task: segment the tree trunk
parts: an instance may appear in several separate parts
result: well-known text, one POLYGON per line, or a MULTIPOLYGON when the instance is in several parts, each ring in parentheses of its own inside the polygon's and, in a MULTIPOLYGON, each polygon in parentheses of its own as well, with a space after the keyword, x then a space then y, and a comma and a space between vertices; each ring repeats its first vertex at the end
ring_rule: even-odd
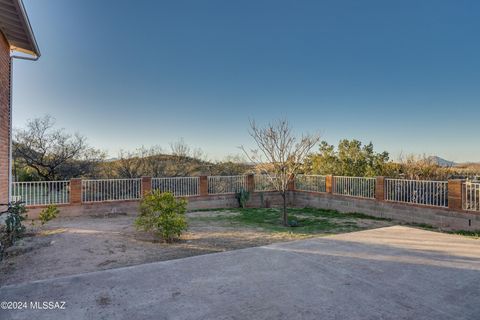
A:
POLYGON ((283 204, 283 225, 287 227, 288 226, 289 226, 288 222, 288 218, 286 202, 286 193, 284 192, 282 192, 283 204))

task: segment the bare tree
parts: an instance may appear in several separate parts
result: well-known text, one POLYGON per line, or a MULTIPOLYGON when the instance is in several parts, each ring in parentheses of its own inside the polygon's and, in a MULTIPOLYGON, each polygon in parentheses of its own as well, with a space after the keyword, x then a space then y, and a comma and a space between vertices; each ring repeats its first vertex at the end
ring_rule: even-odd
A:
POLYGON ((283 200, 283 225, 288 226, 288 218, 286 202, 286 197, 289 183, 292 182, 294 175, 298 173, 306 157, 312 149, 318 144, 320 137, 318 134, 305 134, 298 137, 294 134, 289 124, 286 120, 278 120, 264 127, 260 127, 252 120, 250 123, 250 128, 249 133, 254 140, 258 148, 249 150, 242 146, 241 148, 249 160, 256 165, 257 170, 268 177, 273 187, 276 191, 280 192, 283 200))
POLYGON ((116 171, 116 175, 121 178, 137 178, 142 176, 144 172, 143 160, 144 160, 142 155, 139 151, 133 152, 122 150, 118 154, 118 159, 115 163, 116 171))
POLYGON ((400 175, 406 179, 421 180, 444 180, 448 179, 450 175, 454 172, 451 165, 445 166, 440 166, 437 161, 435 157, 425 155, 416 155, 412 154, 404 156, 402 153, 399 157, 400 161, 400 175))
POLYGON ((144 170, 144 175, 155 177, 160 177, 165 175, 167 164, 163 150, 160 146, 155 146, 148 148, 142 147, 139 152, 142 154, 144 170))
POLYGON ((124 178, 133 178, 143 176, 161 177, 164 176, 188 176, 193 175, 200 171, 206 165, 203 159, 203 152, 199 149, 193 149, 189 146, 182 139, 170 144, 171 152, 167 154, 163 152, 162 148, 158 146, 149 147, 149 148, 143 146, 132 152, 122 150, 118 155, 118 159, 111 163, 117 176, 124 178))
POLYGON ((247 161, 243 155, 230 155, 225 157, 222 161, 217 161, 209 166, 209 170, 207 171, 209 175, 241 175, 246 174, 250 172, 254 169, 254 166, 247 161))
POLYGON ((83 175, 89 173, 93 170, 93 166, 104 158, 104 154, 88 146, 84 137, 77 133, 73 135, 65 132, 64 129, 54 129, 55 119, 48 115, 41 118, 37 118, 29 121, 25 129, 17 130, 15 136, 13 143, 13 152, 15 161, 22 162, 27 166, 35 170, 39 177, 45 180, 53 180, 69 178, 83 175))
POLYGON ((173 176, 186 176, 190 175, 195 172, 202 170, 205 164, 205 158, 204 154, 202 150, 198 148, 192 149, 182 138, 175 142, 170 143, 171 153, 171 159, 167 168, 168 175, 173 176))

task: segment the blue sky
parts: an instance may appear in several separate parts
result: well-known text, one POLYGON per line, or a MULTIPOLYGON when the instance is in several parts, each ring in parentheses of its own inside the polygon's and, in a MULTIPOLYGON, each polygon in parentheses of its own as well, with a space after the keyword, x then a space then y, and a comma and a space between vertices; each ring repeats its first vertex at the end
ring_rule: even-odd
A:
POLYGON ((133 149, 141 145, 161 145, 167 148, 169 143, 182 137, 192 146, 202 148, 213 159, 239 153, 237 146, 251 143, 247 132, 249 117, 261 122, 287 117, 297 132, 319 131, 328 142, 337 143, 340 138, 356 138, 365 142, 372 141, 378 151, 387 150, 394 156, 411 153, 437 155, 456 161, 479 161, 480 87, 480 1, 384 1, 297 1, 228 1, 78 0, 23 0, 43 55, 38 62, 14 61, 14 126, 20 127, 30 118, 50 114, 56 118, 58 125, 87 136, 89 143, 115 156, 119 149, 133 149))

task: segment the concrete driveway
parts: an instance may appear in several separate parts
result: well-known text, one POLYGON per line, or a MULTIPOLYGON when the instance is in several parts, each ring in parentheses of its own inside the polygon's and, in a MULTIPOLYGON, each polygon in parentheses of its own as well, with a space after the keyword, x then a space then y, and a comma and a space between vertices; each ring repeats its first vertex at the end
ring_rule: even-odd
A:
POLYGON ((129 267, 4 287, 0 288, 0 301, 27 301, 27 310, 0 310, 0 319, 248 319, 480 319, 480 241, 458 236, 437 233, 399 226, 292 242, 129 267), (60 302, 55 307, 61 307, 63 300, 65 309, 41 310, 33 309, 32 301, 43 307, 42 302, 60 302))

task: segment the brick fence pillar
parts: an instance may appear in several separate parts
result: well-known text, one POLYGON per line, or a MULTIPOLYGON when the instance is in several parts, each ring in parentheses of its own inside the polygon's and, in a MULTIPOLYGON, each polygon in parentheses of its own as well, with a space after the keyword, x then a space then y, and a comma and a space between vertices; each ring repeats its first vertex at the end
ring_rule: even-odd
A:
POLYGON ((78 178, 72 178, 74 179, 70 179, 70 204, 74 205, 81 204, 82 202, 82 179, 78 178))
POLYGON ((199 179, 199 195, 202 196, 208 196, 208 176, 200 176, 199 179))
POLYGON ((385 177, 383 176, 378 176, 376 177, 375 192, 375 200, 378 201, 383 201, 385 200, 385 196, 384 192, 385 188, 384 189, 385 181, 385 177))
POLYGON ((292 174, 290 177, 289 181, 288 182, 287 190, 290 191, 294 191, 295 189, 295 175, 292 174))
POLYGON ((453 180, 448 180, 448 205, 449 209, 454 210, 462 210, 463 206, 462 205, 462 190, 463 180, 459 179, 455 179, 453 180))
POLYGON ((254 174, 248 174, 247 177, 247 191, 251 193, 253 193, 255 190, 255 185, 254 174))
POLYGON ((152 178, 147 176, 143 176, 141 179, 141 184, 142 196, 149 194, 152 190, 152 178))
POLYGON ((331 175, 327 175, 326 178, 326 193, 332 193, 333 191, 333 176, 331 175))

